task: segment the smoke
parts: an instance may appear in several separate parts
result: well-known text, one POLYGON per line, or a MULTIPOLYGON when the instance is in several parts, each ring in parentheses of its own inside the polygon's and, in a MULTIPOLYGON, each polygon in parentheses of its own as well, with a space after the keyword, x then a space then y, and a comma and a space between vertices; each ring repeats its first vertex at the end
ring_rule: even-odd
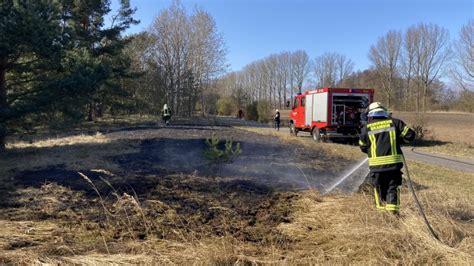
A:
POLYGON ((130 169, 146 169, 159 172, 164 170, 172 172, 191 173, 196 172, 200 175, 221 177, 242 178, 278 190, 296 190, 315 189, 322 193, 337 190, 348 192, 356 191, 364 179, 367 173, 367 166, 358 162, 354 164, 344 160, 333 162, 322 153, 299 148, 294 145, 286 145, 274 140, 266 138, 248 138, 235 140, 240 143, 242 152, 233 162, 216 165, 212 165, 205 159, 204 152, 206 146, 203 139, 198 138, 192 139, 162 138, 149 140, 143 142, 139 153, 130 154, 125 161, 131 164, 122 165, 130 169), (336 168, 350 169, 342 173, 336 168))
POLYGON ((311 153, 303 153, 306 151, 287 145, 269 145, 265 144, 244 142, 241 147, 243 152, 232 164, 227 164, 222 167, 219 172, 219 176, 229 176, 250 178, 254 181, 264 184, 278 190, 295 190, 314 189, 319 191, 325 193, 335 190, 339 190, 345 192, 356 192, 368 173, 367 159, 361 162, 352 163, 345 161, 338 162, 336 166, 344 168, 343 172, 336 170, 334 166, 334 162, 328 162, 329 159, 316 155, 318 165, 312 164, 311 153))

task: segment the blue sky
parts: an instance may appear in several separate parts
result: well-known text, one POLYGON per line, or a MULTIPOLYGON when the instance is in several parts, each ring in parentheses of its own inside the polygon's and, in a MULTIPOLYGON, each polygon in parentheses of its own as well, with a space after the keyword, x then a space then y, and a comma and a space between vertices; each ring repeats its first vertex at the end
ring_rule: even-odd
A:
MULTIPOLYGON (((412 25, 420 23, 435 23, 448 29, 451 37, 457 37, 460 28, 474 17, 474 0, 362 0, 358 1, 340 0, 326 0, 322 1, 298 0, 182 0, 183 5, 190 13, 196 4, 214 16, 218 30, 224 37, 228 51, 227 59, 231 70, 239 70, 248 63, 273 53, 305 49, 312 59, 325 52, 336 52, 344 54, 353 60, 357 69, 367 69, 370 63, 367 58, 369 47, 376 42, 378 38, 390 30, 403 30, 412 25)), ((171 0, 131 0, 131 5, 138 8, 135 17, 141 20, 140 24, 129 29, 127 33, 135 33, 147 29, 160 10, 170 5, 171 0)))

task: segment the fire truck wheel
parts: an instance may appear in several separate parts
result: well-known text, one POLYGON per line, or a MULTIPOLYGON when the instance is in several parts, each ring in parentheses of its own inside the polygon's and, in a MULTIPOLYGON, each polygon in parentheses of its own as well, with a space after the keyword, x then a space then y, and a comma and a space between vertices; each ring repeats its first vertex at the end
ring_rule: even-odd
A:
POLYGON ((321 142, 321 136, 319 128, 315 127, 312 131, 311 133, 314 141, 319 142, 321 142))

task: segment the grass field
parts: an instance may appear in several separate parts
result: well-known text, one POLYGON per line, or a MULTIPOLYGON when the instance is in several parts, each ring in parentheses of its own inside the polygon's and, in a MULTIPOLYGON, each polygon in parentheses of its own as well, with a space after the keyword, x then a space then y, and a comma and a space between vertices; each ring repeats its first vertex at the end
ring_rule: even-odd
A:
MULTIPOLYGON (((182 173, 161 168, 162 157, 153 158, 158 154, 175 151, 163 141, 179 139, 189 152, 191 144, 212 132, 240 141, 251 138, 255 142, 294 147, 305 152, 310 160, 301 159, 301 164, 310 164, 320 170, 362 159, 364 155, 354 146, 330 143, 315 143, 309 138, 297 138, 265 128, 243 127, 236 129, 213 127, 205 130, 200 127, 186 126, 176 129, 162 129, 138 124, 123 128, 97 127, 102 133, 75 132, 71 135, 35 138, 11 142, 7 153, 0 158, 0 176, 3 186, 0 190, 0 263, 23 264, 42 263, 107 264, 146 264, 304 264, 317 263, 340 264, 439 264, 470 265, 474 260, 474 175, 413 161, 408 162, 420 199, 433 226, 444 244, 432 239, 424 226, 406 186, 402 187, 402 210, 400 219, 375 211, 370 193, 364 192, 351 194, 341 193, 322 195, 315 190, 277 190, 248 178, 225 176, 224 167, 215 168, 216 176, 191 171, 182 173), (51 180, 45 183, 43 177, 51 176, 51 180)), ((274 157, 269 151, 261 150, 262 162, 274 157)), ((185 156, 185 161, 191 166, 194 162, 185 156)), ((169 162, 181 162, 172 157, 169 162)), ((277 167, 270 165, 264 171, 277 167)))
POLYGON ((439 153, 453 156, 466 157, 474 160, 474 114, 464 113, 426 113, 421 115, 413 113, 400 112, 393 115, 404 120, 408 125, 419 124, 422 120, 427 131, 426 141, 426 145, 421 144, 420 151, 439 153))
POLYGON ((418 121, 416 120, 424 120, 424 122, 428 131, 428 138, 441 141, 457 143, 470 145, 472 147, 474 144, 474 137, 472 133, 474 130, 474 114, 464 113, 453 113, 433 112, 421 114, 402 112, 395 112, 393 116, 404 120, 407 124, 412 125, 418 121))

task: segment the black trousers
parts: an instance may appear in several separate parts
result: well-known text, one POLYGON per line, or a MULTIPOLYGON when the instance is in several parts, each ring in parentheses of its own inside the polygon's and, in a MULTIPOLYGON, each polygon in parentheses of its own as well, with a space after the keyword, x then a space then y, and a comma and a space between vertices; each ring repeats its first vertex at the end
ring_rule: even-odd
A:
POLYGON ((274 128, 278 130, 279 130, 280 126, 280 120, 274 120, 274 128))
POLYGON ((391 170, 393 171, 379 172, 371 172, 369 175, 369 179, 370 183, 374 186, 374 196, 375 202, 377 209, 389 211, 394 212, 398 212, 400 209, 400 187, 402 183, 402 172, 399 170, 391 170))

